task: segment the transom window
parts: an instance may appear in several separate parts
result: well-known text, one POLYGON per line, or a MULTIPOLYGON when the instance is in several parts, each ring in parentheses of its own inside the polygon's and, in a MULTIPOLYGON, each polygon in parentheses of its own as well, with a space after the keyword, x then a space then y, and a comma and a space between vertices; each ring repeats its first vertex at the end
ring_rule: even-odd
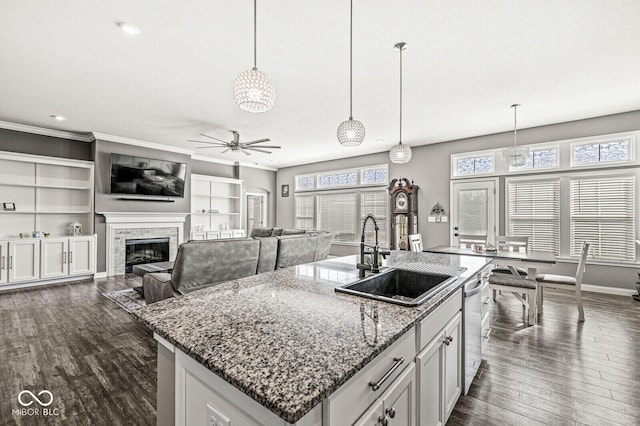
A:
POLYGON ((597 163, 630 161, 630 142, 628 138, 621 140, 602 143, 597 143, 574 145, 572 149, 572 155, 573 165, 585 165, 597 163))
POLYGON ((318 188, 332 188, 357 185, 358 181, 357 179, 358 175, 356 171, 348 171, 346 172, 335 173, 320 175, 318 177, 318 188))
POLYGON ((493 156, 480 156, 476 157, 469 157, 456 160, 456 170, 458 176, 471 175, 478 174, 491 173, 494 171, 493 166, 493 156))
POLYGON ((529 155, 524 166, 518 167, 510 167, 510 170, 541 169, 542 168, 554 168, 558 167, 558 148, 545 148, 547 149, 532 150, 529 155))

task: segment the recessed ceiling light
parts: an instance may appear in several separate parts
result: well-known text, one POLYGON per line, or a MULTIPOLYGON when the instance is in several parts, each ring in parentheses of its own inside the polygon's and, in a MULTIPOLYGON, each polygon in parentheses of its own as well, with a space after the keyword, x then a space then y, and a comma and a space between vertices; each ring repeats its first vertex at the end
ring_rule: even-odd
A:
POLYGON ((118 22, 117 24, 121 31, 125 33, 126 35, 131 36, 136 36, 140 34, 141 32, 140 28, 130 23, 124 22, 118 22))
POLYGON ((62 121, 66 120, 66 117, 61 115, 55 114, 51 114, 50 117, 58 121, 62 121))
POLYGON ((379 138, 375 141, 379 143, 384 143, 385 141, 384 139, 380 138, 379 138))

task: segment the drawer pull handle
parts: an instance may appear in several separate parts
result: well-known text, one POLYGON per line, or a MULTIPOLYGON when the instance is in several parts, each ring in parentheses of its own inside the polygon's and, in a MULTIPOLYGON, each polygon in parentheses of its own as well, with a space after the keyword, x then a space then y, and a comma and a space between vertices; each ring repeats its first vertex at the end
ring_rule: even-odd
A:
POLYGON ((393 419, 395 417, 396 413, 396 412, 395 408, 391 407, 389 408, 387 408, 386 411, 385 411, 389 418, 393 419))
POLYGON ((483 305, 488 305, 490 302, 490 296, 486 296, 483 300, 483 302, 482 300, 483 305))
POLYGON ((449 346, 452 341, 453 341, 453 337, 451 336, 446 336, 443 342, 445 345, 449 346))
POLYGON ((485 333, 482 337, 485 339, 488 339, 492 330, 491 328, 487 328, 485 333))
POLYGON ((371 387, 372 391, 377 391, 388 378, 393 374, 395 370, 397 370, 404 361, 404 356, 399 358, 394 358, 395 363, 384 375, 381 379, 376 382, 369 382, 369 386, 371 387))
POLYGON ((13 256, 9 256, 8 267, 8 269, 13 269, 13 256))
POLYGON ((1 259, 1 264, 0 269, 5 269, 5 256, 2 256, 1 259))
POLYGON ((378 420, 378 424, 381 426, 388 426, 388 419, 386 415, 384 416, 379 416, 378 420))

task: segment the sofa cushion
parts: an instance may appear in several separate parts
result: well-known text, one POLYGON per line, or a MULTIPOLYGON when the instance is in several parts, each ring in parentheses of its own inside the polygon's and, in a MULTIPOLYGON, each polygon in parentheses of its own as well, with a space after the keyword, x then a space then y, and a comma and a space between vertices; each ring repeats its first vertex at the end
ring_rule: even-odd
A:
POLYGON ((309 263, 314 261, 317 242, 317 236, 310 236, 302 234, 303 235, 284 235, 276 238, 278 239, 278 251, 275 269, 279 269, 284 268, 305 263, 309 263))
POLYGON ((143 277, 143 290, 144 298, 147 304, 154 303, 174 296, 178 294, 173 288, 170 274, 165 272, 159 273, 146 273, 143 277))
POLYGON ((315 253, 314 260, 315 261, 323 260, 327 258, 331 249, 332 235, 328 232, 323 232, 321 233, 317 233, 316 237, 317 237, 316 249, 315 253))
POLYGON ((249 238, 250 237, 267 237, 271 236, 274 228, 268 227, 255 227, 250 230, 249 238))
POLYGON ((258 262, 257 269, 256 273, 261 273, 275 270, 277 256, 278 242, 277 238, 273 237, 258 237, 254 238, 260 242, 260 246, 258 262))
POLYGON ((282 230, 282 236, 290 235, 294 235, 305 234, 306 231, 302 229, 295 229, 285 228, 283 229, 282 230))
POLYGON ((260 241, 248 238, 201 241, 193 241, 180 245, 171 277, 174 289, 179 293, 184 294, 216 283, 250 276, 255 274, 257 269, 260 245, 260 241))
POLYGON ((281 228, 273 228, 271 235, 272 236, 281 236, 283 231, 283 229, 281 228))

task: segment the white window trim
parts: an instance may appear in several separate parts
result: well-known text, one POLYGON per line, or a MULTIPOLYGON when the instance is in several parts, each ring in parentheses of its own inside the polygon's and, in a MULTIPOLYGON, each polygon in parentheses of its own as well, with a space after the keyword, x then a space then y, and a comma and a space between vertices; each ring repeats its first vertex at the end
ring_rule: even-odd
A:
POLYGON ((295 192, 307 192, 330 191, 369 187, 376 187, 387 186, 389 182, 389 173, 388 164, 383 164, 334 170, 303 174, 294 176, 295 184, 295 192), (320 187, 320 177, 329 175, 345 173, 349 173, 355 171, 357 183, 354 185, 345 185, 329 187, 320 187), (385 169, 387 173, 387 181, 383 183, 362 184, 364 171, 373 169, 385 169), (314 189, 298 189, 298 178, 310 177, 314 178, 314 189))
POLYGON ((295 192, 305 192, 314 191, 316 190, 317 182, 315 178, 315 174, 311 173, 309 174, 295 175, 294 179, 295 183, 295 192), (298 183, 300 178, 306 178, 309 177, 314 178, 314 187, 312 188, 306 189, 302 189, 298 187, 298 183))

